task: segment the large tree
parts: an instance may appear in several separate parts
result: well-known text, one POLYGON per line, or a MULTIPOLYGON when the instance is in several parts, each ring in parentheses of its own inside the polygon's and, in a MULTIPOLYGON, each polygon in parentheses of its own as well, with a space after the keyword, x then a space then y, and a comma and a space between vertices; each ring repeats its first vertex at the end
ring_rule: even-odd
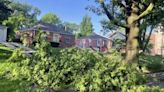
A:
POLYGON ((80 25, 77 24, 72 22, 64 22, 63 24, 66 28, 68 30, 74 34, 76 38, 77 38, 80 31, 80 25))
POLYGON ((7 0, 0 0, 0 24, 2 24, 2 22, 10 16, 12 12, 11 8, 9 8, 9 5, 11 2, 7 0))
POLYGON ((67 29, 72 31, 75 32, 79 30, 80 29, 80 25, 77 24, 72 22, 64 22, 63 24, 67 29))
POLYGON ((80 25, 80 30, 79 35, 82 36, 89 36, 93 31, 93 26, 91 21, 91 17, 90 17, 87 15, 85 15, 82 20, 81 24, 80 25))
POLYGON ((28 4, 23 4, 19 2, 14 2, 14 1, 8 5, 12 8, 13 12, 7 19, 3 21, 3 25, 7 26, 9 30, 9 40, 13 40, 15 37, 15 32, 25 28, 28 28, 34 25, 37 21, 37 17, 40 13, 40 10, 39 9, 28 4))
MULTIPOLYGON (((153 15, 153 16, 155 15, 157 10, 160 9, 160 10, 164 8, 164 1, 162 0, 96 0, 96 2, 101 6, 98 8, 92 9, 93 10, 97 12, 102 10, 103 11, 99 13, 105 14, 109 20, 107 24, 109 24, 106 26, 108 26, 112 25, 114 28, 119 27, 121 27, 125 29, 126 37, 126 61, 127 63, 131 63, 132 61, 136 61, 138 60, 139 48, 139 39, 141 38, 140 35, 141 34, 143 33, 140 27, 143 22, 148 20, 144 20, 147 19, 153 15)), ((152 20, 156 19, 156 17, 153 17, 152 20)))
POLYGON ((52 13, 48 13, 44 15, 43 15, 41 19, 42 22, 46 23, 55 24, 53 25, 57 24, 60 24, 61 22, 59 18, 56 14, 52 13))

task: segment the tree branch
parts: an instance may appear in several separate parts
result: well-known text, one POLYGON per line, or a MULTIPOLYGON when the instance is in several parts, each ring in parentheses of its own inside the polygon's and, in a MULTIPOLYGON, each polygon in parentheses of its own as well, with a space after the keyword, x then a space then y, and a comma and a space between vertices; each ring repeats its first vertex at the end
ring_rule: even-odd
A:
POLYGON ((145 52, 146 48, 149 43, 151 35, 153 31, 154 26, 152 24, 151 29, 150 31, 147 39, 143 49, 143 52, 145 52))
POLYGON ((150 3, 146 10, 142 13, 141 13, 137 19, 137 20, 142 18, 151 13, 154 7, 154 3, 150 3))
POLYGON ((126 8, 127 6, 122 3, 122 0, 119 0, 118 3, 120 6, 121 7, 126 8))
POLYGON ((108 19, 112 21, 113 23, 114 24, 121 27, 125 28, 129 27, 128 26, 115 19, 113 15, 110 13, 105 5, 104 1, 102 0, 100 2, 101 6, 105 12, 106 16, 107 14, 108 19))

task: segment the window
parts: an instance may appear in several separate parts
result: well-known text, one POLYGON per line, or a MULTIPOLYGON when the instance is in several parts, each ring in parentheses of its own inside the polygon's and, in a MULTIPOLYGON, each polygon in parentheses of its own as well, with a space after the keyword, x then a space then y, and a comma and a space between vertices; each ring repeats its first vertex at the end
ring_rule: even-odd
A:
POLYGON ((59 42, 60 40, 60 35, 59 34, 55 34, 54 32, 53 37, 53 42, 59 42))
POLYGON ((71 39, 69 37, 65 37, 64 41, 66 44, 70 44, 71 43, 71 39))
POLYGON ((100 47, 101 43, 101 39, 97 39, 97 46, 100 47))

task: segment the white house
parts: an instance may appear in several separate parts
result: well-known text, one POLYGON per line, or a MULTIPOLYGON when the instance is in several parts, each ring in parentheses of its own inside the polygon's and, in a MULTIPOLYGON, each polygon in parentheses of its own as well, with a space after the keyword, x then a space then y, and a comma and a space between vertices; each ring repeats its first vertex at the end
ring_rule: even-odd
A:
POLYGON ((0 25, 0 42, 5 42, 7 38, 7 27, 3 26, 0 25))

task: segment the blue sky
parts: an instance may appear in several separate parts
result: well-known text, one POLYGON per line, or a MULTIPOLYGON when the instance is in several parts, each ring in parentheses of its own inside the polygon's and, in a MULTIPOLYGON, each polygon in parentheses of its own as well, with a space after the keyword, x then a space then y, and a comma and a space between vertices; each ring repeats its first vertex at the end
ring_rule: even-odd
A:
POLYGON ((59 16, 61 20, 64 21, 73 22, 78 24, 82 21, 82 17, 87 14, 87 15, 91 16, 94 30, 95 32, 100 33, 101 28, 102 30, 100 23, 99 23, 102 18, 103 20, 103 17, 101 16, 99 16, 85 9, 88 5, 93 5, 96 3, 92 2, 95 0, 88 0, 90 1, 86 0, 18 0, 24 3, 28 3, 34 6, 39 8, 40 9, 42 13, 41 14, 38 18, 39 18, 43 15, 49 12, 52 12, 59 16))

